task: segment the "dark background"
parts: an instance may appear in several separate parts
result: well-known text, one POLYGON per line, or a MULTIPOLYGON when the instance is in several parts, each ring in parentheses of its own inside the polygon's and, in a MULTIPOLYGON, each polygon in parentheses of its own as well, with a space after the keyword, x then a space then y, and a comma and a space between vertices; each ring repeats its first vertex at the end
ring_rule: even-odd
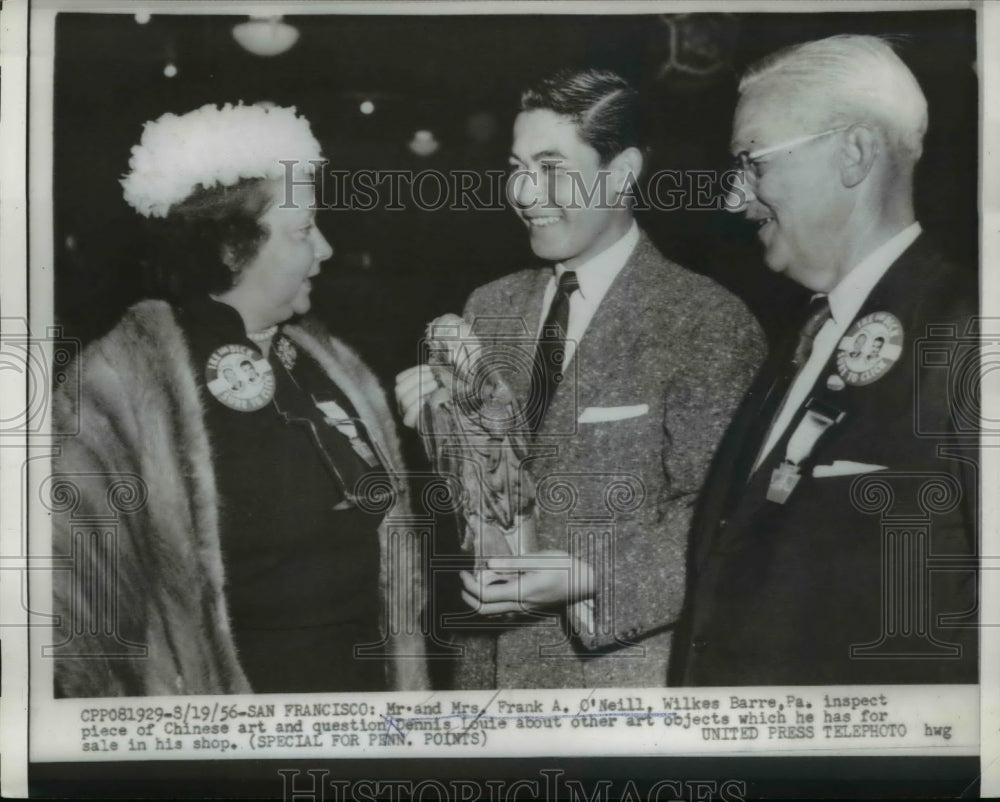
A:
MULTIPOLYGON (((151 292, 144 270, 141 220, 122 200, 118 179, 127 171, 130 148, 140 137, 143 122, 170 111, 180 114, 206 103, 267 100, 296 107, 308 118, 334 169, 504 169, 520 89, 560 67, 590 65, 614 68, 638 85, 645 102, 645 132, 652 150, 648 169, 713 169, 728 165, 728 138, 738 75, 746 64, 783 45, 843 32, 891 34, 929 97, 930 127, 918 176, 917 209, 925 230, 954 258, 976 265, 978 230, 977 184, 978 100, 974 11, 858 14, 731 14, 609 16, 288 16, 302 35, 290 52, 268 59, 243 52, 230 33, 239 16, 157 15, 142 25, 131 15, 60 14, 57 20, 55 71, 55 298, 57 319, 68 335, 88 340, 109 328, 129 303, 151 292), (431 158, 415 157, 405 146, 417 129, 431 129, 442 146, 431 158), (375 113, 365 117, 358 108, 364 98, 375 102, 375 113), (178 68, 172 79, 162 72, 169 61, 178 68), (477 116, 478 132, 469 131, 472 116, 477 116)), ((426 321, 447 311, 459 312, 468 293, 481 283, 533 262, 526 234, 511 211, 419 211, 321 211, 318 222, 337 251, 313 286, 314 308, 333 331, 355 345, 388 384, 397 371, 414 363, 426 321)), ((800 288, 764 268, 755 236, 739 217, 721 211, 681 210, 641 213, 640 222, 668 256, 729 286, 746 300, 772 338, 781 331, 789 305, 801 299, 800 288)))

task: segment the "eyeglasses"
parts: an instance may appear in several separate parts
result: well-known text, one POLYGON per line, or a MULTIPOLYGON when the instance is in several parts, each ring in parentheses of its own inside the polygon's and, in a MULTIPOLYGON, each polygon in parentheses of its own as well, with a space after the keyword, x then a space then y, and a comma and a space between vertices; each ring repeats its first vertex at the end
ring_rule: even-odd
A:
POLYGON ((852 126, 845 125, 814 134, 802 136, 765 148, 754 151, 742 151, 735 156, 732 161, 732 169, 743 171, 743 175, 749 175, 756 181, 761 177, 760 164, 762 158, 780 151, 790 151, 804 144, 835 133, 846 130, 852 126))

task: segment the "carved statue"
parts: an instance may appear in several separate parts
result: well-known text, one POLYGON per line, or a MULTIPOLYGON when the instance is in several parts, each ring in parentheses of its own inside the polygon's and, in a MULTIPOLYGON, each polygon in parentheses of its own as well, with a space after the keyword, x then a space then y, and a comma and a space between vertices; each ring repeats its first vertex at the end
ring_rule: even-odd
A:
POLYGON ((423 411, 422 439, 436 473, 456 479, 461 488, 460 519, 463 551, 475 556, 478 568, 490 557, 524 554, 537 550, 533 522, 536 487, 524 465, 528 454, 528 440, 521 406, 493 360, 485 357, 491 347, 472 334, 470 325, 461 317, 451 314, 436 318, 427 326, 428 362, 439 388, 429 395, 423 411))

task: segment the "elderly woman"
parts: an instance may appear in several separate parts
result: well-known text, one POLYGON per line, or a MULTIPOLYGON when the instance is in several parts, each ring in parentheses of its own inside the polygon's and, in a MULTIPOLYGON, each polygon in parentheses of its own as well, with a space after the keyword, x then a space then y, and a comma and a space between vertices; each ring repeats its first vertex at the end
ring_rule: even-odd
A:
POLYGON ((119 505, 116 534, 109 548, 98 539, 72 539, 65 516, 54 517, 56 553, 74 554, 74 570, 55 575, 55 601, 66 641, 56 648, 55 681, 58 696, 303 692, 413 689, 427 686, 419 621, 421 592, 412 533, 390 532, 387 523, 407 510, 399 445, 388 407, 377 381, 355 353, 309 318, 311 280, 333 251, 316 224, 314 177, 323 160, 308 123, 288 107, 210 105, 181 116, 167 114, 146 126, 123 183, 125 200, 150 222, 153 260, 171 301, 145 300, 129 309, 113 331, 86 349, 75 367, 80 394, 61 393, 54 402, 56 419, 79 422, 79 435, 66 440, 56 471, 72 482, 80 502, 74 517, 106 514, 114 482, 133 482, 132 504, 119 505))

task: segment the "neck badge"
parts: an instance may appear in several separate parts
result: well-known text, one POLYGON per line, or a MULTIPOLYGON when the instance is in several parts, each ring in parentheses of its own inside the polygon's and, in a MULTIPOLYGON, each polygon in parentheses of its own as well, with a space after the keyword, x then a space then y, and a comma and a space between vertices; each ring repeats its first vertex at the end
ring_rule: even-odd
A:
POLYGON ((862 386, 870 384, 882 377, 899 359, 902 353, 904 338, 902 325, 898 318, 888 312, 874 312, 855 321, 838 343, 836 359, 837 373, 847 385, 862 386))
POLYGON ((813 397, 807 401, 805 414, 787 443, 785 456, 780 465, 773 471, 766 496, 767 500, 779 504, 784 504, 795 489, 801 477, 801 466, 813 453, 820 438, 832 427, 840 423, 845 418, 845 413, 837 407, 813 397))
POLYGON ((275 378, 271 366, 261 354, 244 345, 238 344, 228 344, 216 349, 207 360, 205 371, 205 380, 210 393, 220 402, 231 409, 242 412, 256 411, 267 405, 273 399, 275 388, 275 378))
POLYGON ((314 397, 313 401, 316 407, 323 413, 325 422, 336 429, 348 439, 353 450, 369 467, 377 467, 379 463, 378 457, 360 435, 355 422, 342 407, 333 400, 319 401, 314 397))

